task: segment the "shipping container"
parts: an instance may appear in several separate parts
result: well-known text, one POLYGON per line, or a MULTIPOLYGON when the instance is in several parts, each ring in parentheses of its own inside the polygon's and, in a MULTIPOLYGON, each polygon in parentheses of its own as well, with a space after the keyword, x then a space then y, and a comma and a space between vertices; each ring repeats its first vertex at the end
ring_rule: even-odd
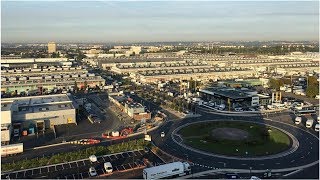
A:
POLYGON ((4 157, 10 155, 18 154, 23 152, 23 143, 17 143, 19 144, 14 144, 3 146, 1 146, 1 157, 4 157))

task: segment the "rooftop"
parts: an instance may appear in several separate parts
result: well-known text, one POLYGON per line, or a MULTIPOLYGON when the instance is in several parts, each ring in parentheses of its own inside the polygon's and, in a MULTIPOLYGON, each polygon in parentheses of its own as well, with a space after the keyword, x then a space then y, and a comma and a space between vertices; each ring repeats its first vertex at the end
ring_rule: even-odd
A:
POLYGON ((233 88, 221 87, 207 87, 209 88, 201 89, 200 92, 202 92, 207 93, 213 95, 217 94, 218 95, 223 96, 234 99, 237 99, 251 97, 253 96, 246 93, 253 92, 255 92, 254 91, 246 89, 246 90, 237 89, 233 88))
POLYGON ((70 109, 74 109, 72 102, 68 96, 64 94, 59 94, 57 95, 53 95, 37 96, 33 96, 14 98, 9 98, 2 101, 2 104, 8 102, 6 101, 11 101, 12 103, 13 108, 12 109, 13 113, 21 114, 32 113, 40 112, 45 111, 53 111, 70 109))

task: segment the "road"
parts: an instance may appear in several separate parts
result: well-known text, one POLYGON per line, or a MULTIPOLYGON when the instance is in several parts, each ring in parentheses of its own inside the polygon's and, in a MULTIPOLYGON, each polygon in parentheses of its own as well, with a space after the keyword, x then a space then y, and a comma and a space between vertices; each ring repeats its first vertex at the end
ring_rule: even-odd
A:
MULTIPOLYGON (((202 169, 207 170, 217 168, 249 169, 251 166, 254 170, 277 169, 295 167, 305 165, 319 160, 319 141, 318 137, 302 128, 297 127, 293 125, 290 125, 279 122, 279 120, 271 121, 263 118, 263 116, 259 117, 230 117, 226 115, 220 115, 216 114, 213 116, 212 114, 202 111, 202 118, 190 118, 183 120, 172 122, 174 121, 169 122, 155 131, 151 133, 154 143, 163 150, 170 154, 183 159, 188 160, 194 163, 198 166, 205 167, 202 169), (184 124, 195 122, 205 121, 207 120, 241 120, 259 122, 278 127, 287 131, 294 135, 299 142, 299 146, 297 150, 291 154, 276 158, 259 160, 251 160, 229 159, 201 154, 184 148, 175 142, 170 136, 176 128, 184 124), (163 140, 160 136, 160 132, 164 131, 168 135, 163 140)), ((182 140, 175 136, 174 136, 178 142, 182 140)), ((313 174, 313 177, 318 177, 318 174, 313 174)))

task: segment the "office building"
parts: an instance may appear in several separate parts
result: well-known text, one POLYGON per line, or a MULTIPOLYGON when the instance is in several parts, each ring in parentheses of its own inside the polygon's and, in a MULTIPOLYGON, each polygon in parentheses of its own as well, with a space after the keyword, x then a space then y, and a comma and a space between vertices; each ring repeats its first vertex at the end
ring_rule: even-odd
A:
POLYGON ((56 47, 56 43, 54 42, 49 42, 48 45, 48 52, 49 54, 54 53, 56 53, 56 49, 57 51, 56 47))

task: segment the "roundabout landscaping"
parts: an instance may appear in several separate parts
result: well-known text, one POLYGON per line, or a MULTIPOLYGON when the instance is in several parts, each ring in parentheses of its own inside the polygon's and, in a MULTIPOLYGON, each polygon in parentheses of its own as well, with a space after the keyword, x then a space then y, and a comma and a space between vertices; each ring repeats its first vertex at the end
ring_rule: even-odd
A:
POLYGON ((253 157, 266 156, 280 153, 290 149, 292 144, 292 139, 284 132, 277 128, 262 124, 240 121, 211 121, 209 122, 193 123, 182 128, 177 132, 183 140, 184 144, 193 148, 215 154, 218 154, 227 156, 246 157, 253 157))

